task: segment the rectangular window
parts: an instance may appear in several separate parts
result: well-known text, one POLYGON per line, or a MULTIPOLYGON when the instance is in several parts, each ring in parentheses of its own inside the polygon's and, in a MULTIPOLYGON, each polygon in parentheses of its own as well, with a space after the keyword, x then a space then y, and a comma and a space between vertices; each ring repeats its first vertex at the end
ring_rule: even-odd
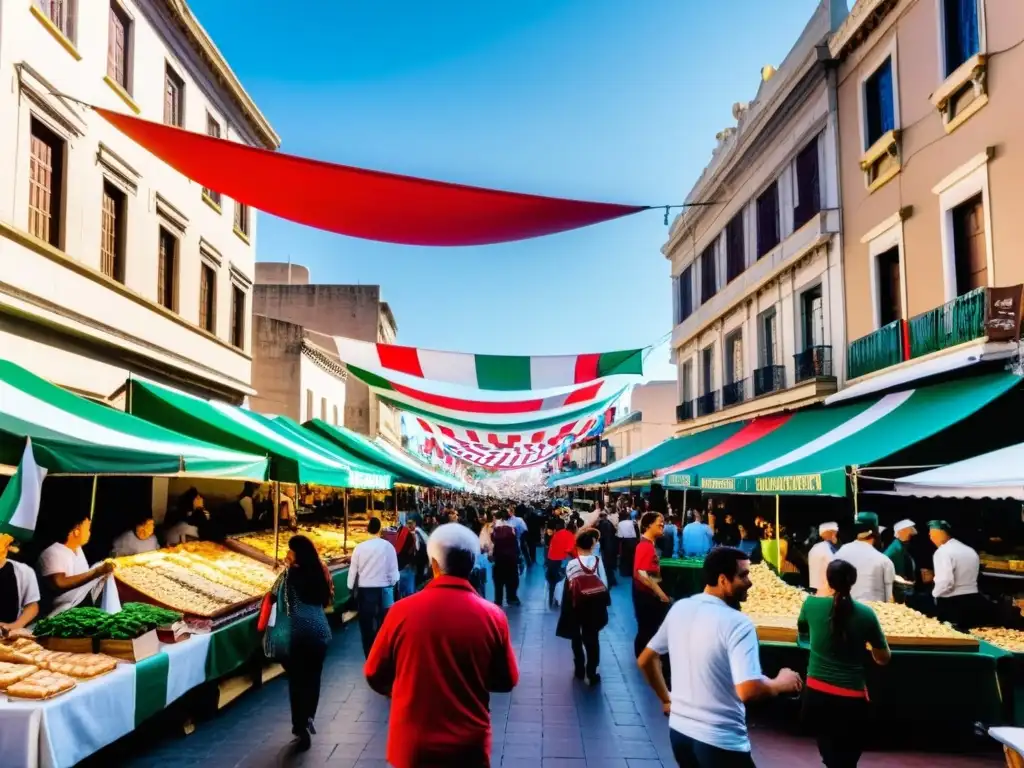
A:
POLYGON ((170 310, 177 311, 177 266, 178 244, 177 238, 162 226, 159 230, 158 269, 157 300, 161 305, 170 310))
POLYGON ((728 224, 726 228, 727 270, 727 282, 731 282, 745 270, 745 244, 743 215, 741 210, 728 224))
POLYGON ((701 305, 707 302, 714 296, 717 291, 716 257, 714 241, 704 251, 700 256, 701 276, 701 305))
POLYGON ((726 383, 733 383, 741 381, 744 377, 743 368, 742 331, 736 331, 726 338, 726 356, 725 360, 726 370, 726 383))
POLYGON ((31 234, 55 247, 60 247, 63 227, 63 198, 62 194, 65 154, 65 142, 38 120, 32 119, 30 127, 30 159, 29 178, 28 229, 31 234))
POLYGON ((184 83, 181 78, 169 65, 165 65, 165 79, 164 124, 180 127, 184 127, 184 83))
POLYGON ((818 285, 804 292, 801 296, 801 302, 804 349, 824 346, 824 320, 822 287, 818 285))
POLYGON ((802 226, 820 211, 820 184, 818 158, 818 141, 816 137, 798 154, 795 163, 795 174, 796 180, 795 187, 796 197, 794 209, 794 228, 798 229, 802 226))
POLYGON ((892 59, 890 57, 864 82, 865 150, 873 146, 884 135, 895 128, 895 107, 892 59))
POLYGON ((701 395, 707 395, 713 391, 714 346, 713 345, 702 350, 701 371, 702 376, 701 389, 701 395))
POLYGON ((109 16, 107 76, 123 88, 126 92, 131 93, 130 82, 130 42, 131 20, 123 8, 117 1, 113 0, 110 5, 109 16))
POLYGON ((769 187, 759 196, 756 203, 757 217, 757 236, 758 258, 762 257, 778 245, 780 241, 780 223, 778 190, 777 181, 773 181, 769 187))
POLYGON ((242 234, 248 237, 250 233, 250 225, 249 210, 248 206, 243 203, 236 201, 235 205, 234 224, 235 229, 242 234))
POLYGON ((979 0, 942 0, 942 5, 945 54, 945 72, 947 76, 951 74, 961 65, 981 50, 980 18, 979 13, 979 0))
POLYGON ((678 322, 684 322, 693 312, 693 286, 692 275, 693 269, 691 264, 681 274, 679 280, 679 317, 678 322))
POLYGON ((693 364, 692 360, 688 360, 683 364, 682 371, 682 402, 685 403, 692 401, 694 397, 693 389, 694 385, 693 378, 693 364))
POLYGON ((957 292, 957 296, 961 296, 977 288, 988 285, 984 206, 982 194, 977 194, 951 210, 957 292))
POLYGON ((314 414, 313 409, 314 398, 312 390, 308 389, 306 391, 306 415, 305 420, 310 420, 314 418, 314 414))
POLYGON ((231 344, 240 349, 244 349, 244 342, 246 311, 246 292, 237 286, 232 286, 232 302, 231 311, 232 315, 231 338, 231 344))
POLYGON ((77 11, 77 0, 35 0, 37 6, 61 33, 73 43, 76 42, 75 18, 77 11))
POLYGON ((212 266, 204 263, 201 267, 199 301, 199 326, 210 333, 215 333, 216 280, 216 274, 212 266))
POLYGON ((879 328, 902 318, 902 295, 900 269, 899 247, 895 246, 876 256, 878 294, 879 328))
POLYGON ((108 180, 103 182, 101 225, 101 271, 107 276, 122 283, 125 279, 124 270, 124 237, 126 220, 125 211, 125 194, 108 180))
MULTIPOLYGON (((216 138, 221 138, 221 129, 220 125, 214 117, 208 113, 207 116, 207 135, 216 138)), ((203 187, 203 194, 205 195, 219 207, 221 204, 221 193, 203 187)))
POLYGON ((776 365, 778 360, 777 345, 777 316, 774 308, 761 313, 758 319, 759 339, 759 366, 763 368, 776 365))

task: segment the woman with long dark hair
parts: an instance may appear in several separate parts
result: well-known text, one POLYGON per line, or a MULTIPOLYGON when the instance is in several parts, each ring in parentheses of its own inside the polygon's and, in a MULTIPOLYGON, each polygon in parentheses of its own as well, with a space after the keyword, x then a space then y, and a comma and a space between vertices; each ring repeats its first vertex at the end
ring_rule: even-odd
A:
POLYGON ((798 621, 800 633, 809 638, 810 655, 802 709, 802 720, 806 728, 815 735, 822 760, 826 768, 855 768, 860 758, 869 715, 869 704, 865 678, 865 646, 869 646, 874 663, 881 665, 889 663, 891 654, 877 616, 870 607, 853 599, 850 592, 857 579, 857 570, 851 563, 836 559, 829 564, 826 571, 827 588, 817 596, 810 596, 804 602, 798 621))
POLYGON ((297 749, 304 751, 310 747, 311 735, 316 732, 313 723, 318 704, 323 665, 331 634, 324 609, 333 602, 333 583, 313 543, 306 536, 296 535, 289 540, 289 550, 285 560, 287 568, 275 585, 275 590, 284 588, 291 636, 284 665, 288 675, 293 734, 297 737, 297 749))

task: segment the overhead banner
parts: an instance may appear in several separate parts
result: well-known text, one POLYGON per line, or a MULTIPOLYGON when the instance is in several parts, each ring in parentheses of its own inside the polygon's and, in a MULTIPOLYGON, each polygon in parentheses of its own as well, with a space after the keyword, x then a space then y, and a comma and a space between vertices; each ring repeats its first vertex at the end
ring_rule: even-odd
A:
POLYGON ((563 445, 566 440, 573 442, 591 434, 599 424, 600 414, 584 417, 544 429, 522 432, 502 432, 451 426, 435 422, 422 417, 417 418, 417 423, 427 434, 433 436, 445 444, 457 444, 465 446, 482 445, 507 451, 526 451, 531 450, 530 446, 543 446, 556 448, 563 445))
POLYGON ((568 388, 616 375, 643 376, 644 348, 590 354, 526 356, 492 355, 430 350, 412 347, 367 342, 341 337, 334 337, 339 358, 348 365, 371 371, 375 369, 389 371, 427 380, 452 384, 478 390, 501 391, 532 391, 568 388))
POLYGON ((493 470, 520 470, 543 465, 558 455, 559 449, 546 446, 536 451, 524 452, 510 452, 481 445, 474 447, 445 444, 445 450, 461 460, 476 466, 493 470))
POLYGON ((353 237, 397 244, 428 246, 473 246, 515 241, 563 232, 647 210, 650 206, 592 202, 494 190, 333 164, 254 147, 96 107, 97 113, 145 149, 198 184, 257 209, 304 225, 353 237))

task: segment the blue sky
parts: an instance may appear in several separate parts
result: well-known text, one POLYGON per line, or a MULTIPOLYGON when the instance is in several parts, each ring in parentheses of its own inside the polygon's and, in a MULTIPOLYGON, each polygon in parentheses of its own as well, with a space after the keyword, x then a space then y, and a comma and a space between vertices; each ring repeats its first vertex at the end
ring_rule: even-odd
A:
MULTIPOLYGON (((614 202, 652 204, 680 203, 708 161, 718 131, 732 124, 731 104, 754 97, 762 65, 780 63, 817 5, 817 0, 424 0, 344 0, 315 5, 253 0, 241 1, 191 0, 191 7, 283 139, 282 151, 351 165, 510 190, 614 202)), ((398 321, 400 344, 494 354, 562 354, 644 346, 660 339, 671 329, 670 267, 659 251, 667 236, 661 212, 651 212, 570 233, 507 245, 454 249, 428 249, 358 241, 262 216, 258 236, 259 260, 292 260, 310 267, 315 282, 379 284, 398 321)), ((649 358, 648 375, 675 378, 664 347, 649 358)))

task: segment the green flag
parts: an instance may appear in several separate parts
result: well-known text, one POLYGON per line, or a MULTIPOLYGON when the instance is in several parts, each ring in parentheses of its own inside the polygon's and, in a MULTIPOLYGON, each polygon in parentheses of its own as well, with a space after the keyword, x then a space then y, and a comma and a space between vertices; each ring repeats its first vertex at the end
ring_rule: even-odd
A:
POLYGON ((47 473, 46 468, 39 467, 35 461, 30 437, 26 442, 22 458, 16 472, 12 477, 0 497, 0 532, 6 532, 20 540, 30 539, 34 533, 40 507, 42 483, 47 473))

